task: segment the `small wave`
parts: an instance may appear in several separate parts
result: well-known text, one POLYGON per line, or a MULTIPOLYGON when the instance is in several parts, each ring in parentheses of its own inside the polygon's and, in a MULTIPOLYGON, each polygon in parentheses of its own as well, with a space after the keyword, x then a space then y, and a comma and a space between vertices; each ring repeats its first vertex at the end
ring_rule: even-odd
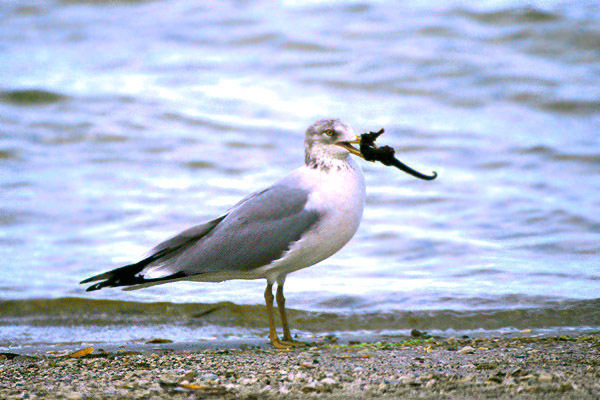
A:
POLYGON ((15 149, 0 149, 0 160, 18 160, 20 151, 15 149))
POLYGON ((541 107, 546 110, 557 113, 564 114, 593 115, 599 114, 600 106, 600 101, 572 100, 554 100, 541 103, 541 107))
POLYGON ((56 103, 63 101, 67 98, 67 96, 54 92, 38 89, 27 89, 23 90, 13 90, 0 92, 0 101, 22 106, 33 105, 42 105, 56 103))
POLYGON ((478 12, 470 10, 465 10, 460 13, 481 23, 490 24, 496 26, 510 25, 528 23, 543 23, 560 20, 561 16, 558 14, 552 12, 531 7, 517 7, 496 11, 488 11, 478 12))
MULTIPOLYGON (((8 326, 21 325, 46 326, 132 326, 167 325, 193 327, 217 326, 253 329, 266 327, 265 307, 261 305, 238 305, 228 302, 210 304, 196 303, 179 304, 166 302, 152 303, 106 300, 95 300, 76 298, 60 298, 55 299, 13 300, 0 302, 0 325, 8 326)), ((315 312, 290 309, 288 315, 293 328, 309 332, 405 330, 409 329, 430 330, 500 330, 508 327, 518 329, 544 329, 562 327, 581 327, 600 326, 600 299, 582 300, 549 301, 538 307, 523 307, 504 309, 450 310, 392 311, 359 313, 315 312)), ((357 300, 353 298, 341 299, 355 305, 357 300)))
MULTIPOLYGON (((536 145, 530 147, 513 149, 513 151, 518 154, 527 155, 540 155, 552 161, 572 162, 590 164, 600 164, 600 155, 596 154, 574 153, 570 153, 562 152, 550 147, 542 145, 536 145)), ((600 103, 598 108, 600 110, 600 103)))

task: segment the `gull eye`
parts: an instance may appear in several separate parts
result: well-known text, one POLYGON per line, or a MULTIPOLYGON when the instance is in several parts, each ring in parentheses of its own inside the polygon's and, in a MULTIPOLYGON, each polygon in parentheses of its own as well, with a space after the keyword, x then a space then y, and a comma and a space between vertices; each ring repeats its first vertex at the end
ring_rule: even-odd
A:
POLYGON ((330 129, 329 129, 325 131, 324 130, 325 135, 330 136, 330 137, 335 135, 335 131, 330 129))

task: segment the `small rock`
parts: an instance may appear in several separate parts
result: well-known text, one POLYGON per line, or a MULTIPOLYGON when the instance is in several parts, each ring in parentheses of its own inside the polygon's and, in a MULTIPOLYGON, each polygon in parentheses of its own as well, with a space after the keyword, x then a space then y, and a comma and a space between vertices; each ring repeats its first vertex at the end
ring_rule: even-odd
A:
POLYGON ((282 394, 288 394, 290 391, 290 389, 285 385, 279 387, 278 392, 282 394))
POLYGON ((575 389, 573 385, 569 383, 564 383, 566 384, 561 384, 558 390, 563 393, 569 391, 571 391, 575 389))
POLYGON ((479 362, 475 364, 475 369, 478 370, 490 370, 494 369, 498 367, 498 364, 494 362, 479 362))
POLYGON ((257 382, 257 379, 255 378, 243 378, 238 382, 242 385, 251 385, 257 382))
POLYGON ((529 373, 525 375, 524 374, 521 378, 520 376, 520 380, 525 381, 531 381, 535 380, 536 376, 533 374, 529 373))
POLYGON ((180 383, 186 382, 191 383, 197 375, 197 373, 192 372, 188 372, 179 378, 177 381, 180 383))
POLYGON ((261 392, 266 393, 270 392, 272 391, 272 387, 269 385, 264 386, 261 390, 261 392))
POLYGON ((506 386, 514 386, 516 383, 516 381, 514 377, 509 377, 503 380, 503 384, 506 386))
POLYGON ((330 377, 326 377, 320 381, 321 384, 326 385, 333 385, 337 382, 332 378, 330 377))
POLYGON ((411 337, 417 338, 421 338, 427 336, 427 334, 426 332, 422 332, 416 329, 412 329, 410 333, 411 337))
POLYGON ((507 373, 507 376, 516 377, 521 376, 525 374, 522 368, 518 367, 516 367, 507 373))
POLYGON ((538 377, 538 381, 541 383, 548 383, 552 382, 553 378, 552 374, 551 374, 547 372, 541 372, 538 377))
POLYGON ((311 393, 320 391, 320 387, 318 386, 317 382, 311 382, 301 388, 300 390, 305 393, 311 393))
POLYGON ((363 349, 365 350, 361 350, 356 354, 360 357, 364 358, 368 358, 372 357, 371 351, 367 349, 363 349))
POLYGON ((4 360, 5 359, 11 360, 15 358, 20 356, 20 354, 12 353, 0 353, 0 360, 4 360))
POLYGON ((503 382, 505 375, 505 374, 500 371, 496 372, 498 373, 488 376, 488 381, 497 383, 501 384, 503 382))
POLYGON ((204 380, 208 380, 212 381, 220 379, 219 378, 219 376, 213 373, 208 373, 204 374, 200 377, 204 380))
POLYGON ((467 345, 460 349, 459 352, 461 354, 472 354, 476 351, 475 350, 472 346, 467 345))

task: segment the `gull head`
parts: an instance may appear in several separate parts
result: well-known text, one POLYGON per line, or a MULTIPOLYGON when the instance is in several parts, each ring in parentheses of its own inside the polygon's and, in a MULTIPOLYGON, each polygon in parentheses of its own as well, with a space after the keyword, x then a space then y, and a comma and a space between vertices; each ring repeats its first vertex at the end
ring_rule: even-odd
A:
POLYGON ((343 122, 337 119, 326 119, 315 122, 307 129, 305 139, 305 162, 307 166, 318 168, 328 168, 334 165, 346 162, 349 154, 354 154, 362 157, 360 151, 352 146, 353 143, 360 143, 360 138, 356 136, 352 128, 343 122))

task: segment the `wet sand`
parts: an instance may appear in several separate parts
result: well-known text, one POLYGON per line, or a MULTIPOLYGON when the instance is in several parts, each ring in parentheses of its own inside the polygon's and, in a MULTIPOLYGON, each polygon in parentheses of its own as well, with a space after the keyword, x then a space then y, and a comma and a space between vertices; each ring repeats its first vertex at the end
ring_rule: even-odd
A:
POLYGON ((405 337, 383 342, 331 344, 288 350, 278 350, 250 343, 220 349, 178 345, 174 343, 145 345, 117 350, 88 349, 79 353, 52 354, 41 350, 24 355, 4 352, 0 357, 0 398, 13 399, 27 398, 62 399, 161 399, 305 399, 311 397, 329 399, 396 398, 417 399, 457 398, 464 399, 600 399, 600 332, 585 336, 448 338, 405 337))

